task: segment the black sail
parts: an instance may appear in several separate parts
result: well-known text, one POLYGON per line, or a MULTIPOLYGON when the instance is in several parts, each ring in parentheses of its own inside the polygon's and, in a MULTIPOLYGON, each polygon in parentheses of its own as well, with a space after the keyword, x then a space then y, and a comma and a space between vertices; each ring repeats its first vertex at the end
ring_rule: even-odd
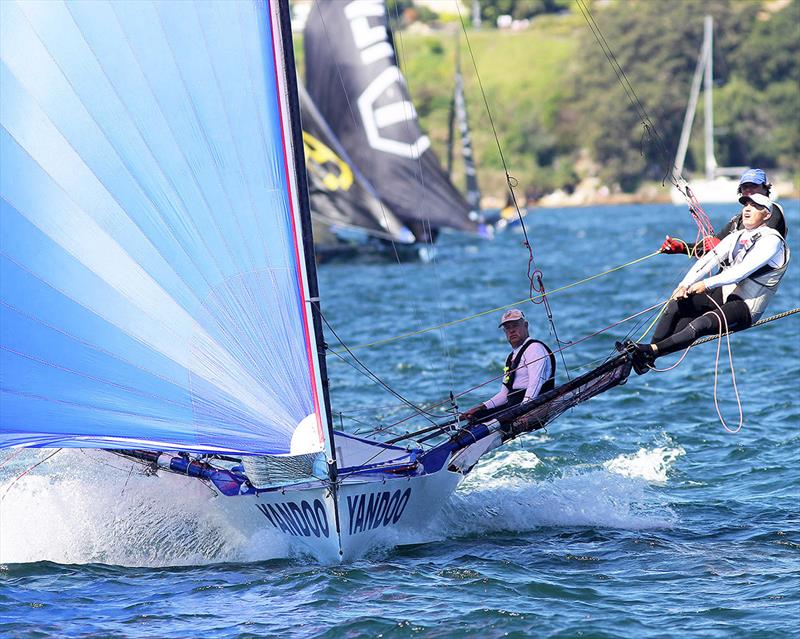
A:
POLYGON ((414 236, 379 199, 374 189, 356 167, 323 118, 303 87, 299 86, 299 93, 308 184, 315 239, 324 238, 323 243, 334 241, 336 237, 350 237, 352 231, 386 240, 409 243, 414 241, 414 236))
POLYGON ((419 241, 433 241, 439 228, 447 227, 471 231, 477 230, 477 224, 470 216, 471 208, 447 178, 431 148, 429 138, 422 133, 405 81, 399 69, 387 26, 385 8, 381 0, 315 0, 305 27, 304 41, 307 90, 323 116, 357 165, 377 190, 381 200, 410 228, 419 241))

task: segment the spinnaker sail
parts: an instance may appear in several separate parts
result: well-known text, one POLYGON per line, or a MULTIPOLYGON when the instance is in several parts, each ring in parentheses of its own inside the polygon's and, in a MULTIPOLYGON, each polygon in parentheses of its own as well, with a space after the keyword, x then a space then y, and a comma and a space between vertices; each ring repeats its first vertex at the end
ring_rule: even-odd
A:
POLYGON ((277 2, 138 2, 0 3, 2 206, 3 232, 0 237, 2 422, 0 446, 166 449, 200 452, 289 453, 298 424, 309 424, 301 453, 324 449, 332 459, 319 323, 314 311, 318 303, 310 231, 300 207, 308 207, 291 46, 287 52, 277 2))
POLYGON ((419 241, 432 241, 438 229, 444 227, 475 231, 478 227, 470 207, 447 177, 430 147, 430 139, 422 133, 405 81, 400 71, 388 29, 385 8, 382 0, 356 0, 349 2, 316 0, 305 25, 304 40, 307 90, 322 114, 357 165, 376 188, 382 201, 409 227, 419 241))

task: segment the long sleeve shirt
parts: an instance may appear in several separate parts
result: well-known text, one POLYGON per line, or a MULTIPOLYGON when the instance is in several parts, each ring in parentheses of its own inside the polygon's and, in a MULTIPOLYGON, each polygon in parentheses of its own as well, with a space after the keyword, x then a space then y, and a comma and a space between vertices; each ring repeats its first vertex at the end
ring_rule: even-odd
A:
MULTIPOLYGON (((544 382, 552 376, 551 364, 549 354, 542 344, 535 342, 525 350, 518 366, 513 384, 513 390, 525 389, 524 401, 528 401, 538 395, 544 382)), ((506 386, 502 385, 500 391, 490 399, 484 402, 484 406, 488 409, 493 409, 506 403, 509 392, 506 386)), ((524 344, 512 351, 512 362, 524 344)))
POLYGON ((758 240, 753 248, 749 249, 753 236, 764 229, 760 227, 749 231, 735 232, 728 235, 713 250, 702 257, 684 277, 679 286, 687 287, 702 280, 709 289, 740 282, 766 264, 775 267, 782 267, 783 253, 783 241, 774 234, 766 234, 758 240), (721 270, 717 275, 708 277, 715 269, 719 268, 730 253, 733 247, 733 264, 721 270))

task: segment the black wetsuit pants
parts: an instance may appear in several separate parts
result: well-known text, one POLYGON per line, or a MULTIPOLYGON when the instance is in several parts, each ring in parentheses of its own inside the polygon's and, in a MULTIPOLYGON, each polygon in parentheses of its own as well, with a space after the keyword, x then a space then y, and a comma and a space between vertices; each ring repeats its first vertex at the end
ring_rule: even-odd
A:
MULTIPOLYGON (((691 295, 687 298, 675 300, 669 302, 657 325, 651 342, 657 346, 659 355, 668 354, 683 349, 699 337, 719 333, 721 320, 720 315, 720 307, 727 324, 727 330, 739 330, 749 327, 752 321, 749 309, 742 299, 732 294, 723 305, 721 287, 708 294, 691 295)), ((722 322, 723 332, 726 324, 722 322)))

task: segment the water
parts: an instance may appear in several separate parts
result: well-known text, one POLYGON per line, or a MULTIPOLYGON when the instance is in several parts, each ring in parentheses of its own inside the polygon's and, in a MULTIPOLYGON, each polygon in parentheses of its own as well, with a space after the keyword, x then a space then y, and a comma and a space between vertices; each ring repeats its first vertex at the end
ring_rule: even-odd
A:
MULTIPOLYGON (((293 555, 275 536, 248 538, 215 513, 209 491, 200 484, 189 494, 172 490, 171 478, 144 478, 120 460, 82 451, 61 452, 12 484, 14 475, 48 453, 26 453, 0 467, 0 635, 12 637, 261 637, 527 637, 664 637, 793 637, 800 610, 799 409, 796 392, 800 359, 800 318, 794 316, 732 338, 734 361, 745 420, 740 434, 727 434, 714 411, 714 344, 698 348, 674 371, 631 378, 628 384, 569 412, 543 432, 516 440, 482 462, 431 525, 408 540, 412 545, 384 548, 353 564, 327 567, 293 555)), ((319 272, 325 315, 348 345, 362 345, 496 308, 527 297, 527 253, 518 234, 504 234, 492 243, 445 235, 434 264, 342 264, 322 266, 319 272)), ((550 290, 653 252, 667 233, 692 238, 694 229, 686 210, 669 206, 628 206, 534 212, 527 221, 537 263, 550 290)), ((362 362, 410 401, 430 407, 449 393, 473 387, 498 374, 507 351, 494 313, 439 330, 355 352, 362 362)), ((572 341, 656 303, 667 295, 690 262, 682 256, 660 256, 551 296, 559 337, 572 341)), ((333 355, 328 358, 334 407, 350 431, 389 424, 408 414, 397 401, 333 355)), ((564 352, 571 369, 609 354, 614 341, 629 333, 638 338, 649 322, 646 315, 636 330, 632 321, 564 352)), ((738 411, 723 350, 718 395, 723 416, 735 428, 738 411)), ((800 272, 794 264, 769 312, 800 306, 800 272)), ((525 307, 535 335, 553 343, 542 306, 525 307)), ((798 255, 800 202, 786 205, 794 254, 798 255)), ((464 408, 495 393, 495 382, 461 400, 464 408)), ((712 219, 721 226, 733 207, 708 207, 712 219)))

